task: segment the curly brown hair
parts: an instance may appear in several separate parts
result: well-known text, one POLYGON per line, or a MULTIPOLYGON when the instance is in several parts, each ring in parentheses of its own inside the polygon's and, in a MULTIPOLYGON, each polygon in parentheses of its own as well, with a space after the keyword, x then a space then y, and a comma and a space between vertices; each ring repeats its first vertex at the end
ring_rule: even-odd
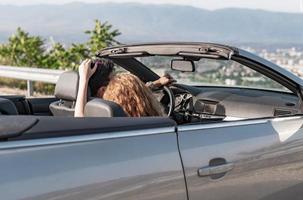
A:
POLYGON ((163 109, 160 103, 156 99, 149 88, 136 76, 128 73, 120 73, 111 78, 110 82, 109 82, 103 95, 103 99, 107 100, 112 101, 120 105, 127 114, 131 117, 156 116, 165 116, 163 109))

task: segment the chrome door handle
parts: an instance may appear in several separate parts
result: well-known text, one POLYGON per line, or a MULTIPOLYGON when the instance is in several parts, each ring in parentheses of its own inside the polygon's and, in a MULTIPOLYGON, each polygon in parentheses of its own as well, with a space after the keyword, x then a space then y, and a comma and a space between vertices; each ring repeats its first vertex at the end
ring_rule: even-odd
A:
POLYGON ((226 173, 230 171, 234 168, 234 164, 232 163, 228 163, 224 164, 215 166, 211 166, 203 167, 199 169, 198 170, 198 174, 200 177, 211 176, 213 175, 226 173))

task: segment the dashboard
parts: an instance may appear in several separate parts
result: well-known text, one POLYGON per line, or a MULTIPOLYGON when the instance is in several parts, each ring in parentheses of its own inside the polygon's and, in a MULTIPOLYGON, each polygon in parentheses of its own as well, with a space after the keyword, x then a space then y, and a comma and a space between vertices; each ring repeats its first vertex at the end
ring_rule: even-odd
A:
MULTIPOLYGON (((171 117, 179 124, 198 122, 223 121, 230 121, 246 119, 251 119, 292 115, 303 113, 300 108, 299 98, 295 95, 290 93, 242 88, 214 87, 196 87, 179 84, 176 84, 170 87, 174 94, 175 100, 175 106, 173 115, 171 117)), ((160 98, 160 102, 166 107, 169 102, 169 98, 164 93, 160 98)))

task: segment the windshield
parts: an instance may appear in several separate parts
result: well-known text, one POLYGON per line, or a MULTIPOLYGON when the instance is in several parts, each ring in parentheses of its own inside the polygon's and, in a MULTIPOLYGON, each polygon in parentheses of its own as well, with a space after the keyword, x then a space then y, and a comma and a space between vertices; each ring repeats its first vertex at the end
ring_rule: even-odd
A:
POLYGON ((170 69, 171 64, 171 60, 179 57, 159 56, 151 56, 149 57, 138 57, 137 59, 156 73, 160 76, 162 76, 166 73, 168 73, 176 79, 178 83, 197 86, 217 86, 240 87, 260 89, 275 90, 281 91, 292 92, 282 85, 271 79, 255 71, 250 68, 239 63, 235 61, 229 60, 225 60, 209 59, 203 58, 198 61, 194 61, 196 69, 195 72, 182 72, 170 69))

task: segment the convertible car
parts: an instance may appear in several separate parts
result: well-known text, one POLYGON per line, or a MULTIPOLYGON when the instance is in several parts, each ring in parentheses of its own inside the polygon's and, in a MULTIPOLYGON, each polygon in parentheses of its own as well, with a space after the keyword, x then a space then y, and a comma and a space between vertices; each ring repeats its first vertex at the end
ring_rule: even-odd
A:
POLYGON ((56 86, 54 97, 42 98, 26 98, 22 96, 1 96, 0 101, 0 192, 2 200, 104 200, 114 200, 118 199, 131 200, 215 200, 228 199, 232 200, 255 199, 265 200, 274 199, 302 199, 303 191, 303 102, 303 80, 284 69, 247 51, 225 45, 204 43, 156 43, 152 44, 123 45, 104 49, 96 53, 96 57, 113 61, 115 65, 115 73, 127 71, 136 75, 144 82, 154 81, 167 72, 177 80, 175 84, 153 91, 155 97, 161 102, 167 113, 168 117, 147 117, 135 118, 127 117, 120 105, 91 96, 85 107, 85 118, 74 118, 73 115, 78 85, 78 74, 74 72, 66 72, 61 75, 56 86))

